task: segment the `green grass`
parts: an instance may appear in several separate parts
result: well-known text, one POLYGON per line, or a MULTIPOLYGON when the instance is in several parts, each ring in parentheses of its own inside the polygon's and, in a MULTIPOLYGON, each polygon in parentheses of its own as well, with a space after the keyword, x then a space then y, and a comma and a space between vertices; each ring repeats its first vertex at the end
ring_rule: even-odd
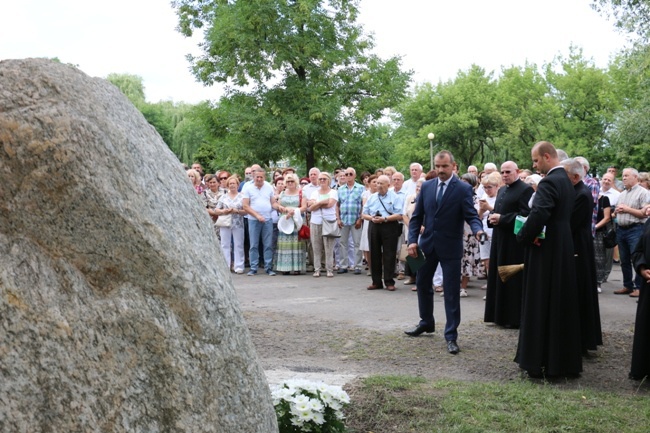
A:
POLYGON ((430 382, 425 379, 403 376, 375 376, 360 380, 351 390, 351 405, 346 411, 349 431, 356 433, 485 432, 650 432, 650 400, 645 392, 638 395, 623 395, 585 390, 560 390, 547 383, 538 383, 525 380, 506 383, 488 383, 445 381, 430 382))

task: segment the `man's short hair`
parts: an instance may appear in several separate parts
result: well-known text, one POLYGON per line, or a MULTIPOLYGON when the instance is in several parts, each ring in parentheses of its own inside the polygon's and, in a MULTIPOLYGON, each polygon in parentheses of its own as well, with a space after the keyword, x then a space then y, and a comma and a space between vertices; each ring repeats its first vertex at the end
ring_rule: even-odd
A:
POLYGON ((537 151, 537 153, 541 156, 545 154, 549 154, 553 159, 558 158, 558 153, 554 145, 547 141, 540 141, 534 145, 533 149, 537 151))
POLYGON ((441 158, 445 156, 448 156, 452 164, 455 164, 455 160, 453 155, 450 151, 446 150, 440 150, 435 156, 435 158, 441 158))

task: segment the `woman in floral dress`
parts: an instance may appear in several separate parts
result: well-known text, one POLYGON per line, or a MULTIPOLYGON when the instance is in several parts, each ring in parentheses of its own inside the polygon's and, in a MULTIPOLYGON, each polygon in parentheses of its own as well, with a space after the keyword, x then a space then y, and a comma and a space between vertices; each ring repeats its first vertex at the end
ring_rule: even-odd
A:
MULTIPOLYGON (((281 231, 278 232, 277 244, 274 256, 274 269, 285 274, 291 273, 295 275, 306 272, 306 254, 305 243, 299 239, 298 232, 300 227, 296 226, 291 234, 286 234, 281 231)), ((280 194, 278 198, 280 218, 293 218, 295 212, 302 214, 305 210, 301 205, 301 193, 299 187, 299 178, 294 173, 289 173, 284 176, 285 189, 280 194)))
MULTIPOLYGON (((468 297, 466 290, 471 276, 477 276, 481 275, 482 263, 480 259, 480 252, 479 243, 473 234, 469 225, 465 222, 464 229, 464 252, 461 264, 461 282, 460 297, 468 297)), ((462 175, 461 180, 469 184, 475 190, 478 184, 478 178, 474 175, 470 173, 462 175)), ((478 205, 478 200, 475 192, 473 195, 474 205, 476 208, 478 205)))

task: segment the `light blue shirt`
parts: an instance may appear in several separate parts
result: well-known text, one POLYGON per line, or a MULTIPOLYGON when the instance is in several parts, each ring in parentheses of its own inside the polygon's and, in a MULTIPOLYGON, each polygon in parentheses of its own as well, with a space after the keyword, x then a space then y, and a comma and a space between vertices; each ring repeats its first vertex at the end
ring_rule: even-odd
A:
POLYGON ((378 192, 371 195, 363 208, 363 214, 374 216, 378 213, 383 217, 387 217, 393 214, 397 214, 402 215, 404 206, 404 194, 398 194, 391 190, 388 190, 386 195, 380 196, 378 192))

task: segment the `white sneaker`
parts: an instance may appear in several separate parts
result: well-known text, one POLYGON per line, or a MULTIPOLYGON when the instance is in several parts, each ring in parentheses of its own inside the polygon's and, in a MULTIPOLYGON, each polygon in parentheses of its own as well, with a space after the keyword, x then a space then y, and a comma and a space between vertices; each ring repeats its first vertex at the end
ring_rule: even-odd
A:
POLYGON ((460 297, 468 297, 468 295, 465 289, 460 289, 460 297))
POLYGON ((233 271, 237 274, 242 274, 244 273, 243 269, 239 268, 238 268, 233 271))
POLYGON ((486 296, 483 296, 483 300, 486 301, 486 296))
POLYGON ((600 286, 597 287, 597 292, 600 293, 602 293, 602 290, 600 286))

